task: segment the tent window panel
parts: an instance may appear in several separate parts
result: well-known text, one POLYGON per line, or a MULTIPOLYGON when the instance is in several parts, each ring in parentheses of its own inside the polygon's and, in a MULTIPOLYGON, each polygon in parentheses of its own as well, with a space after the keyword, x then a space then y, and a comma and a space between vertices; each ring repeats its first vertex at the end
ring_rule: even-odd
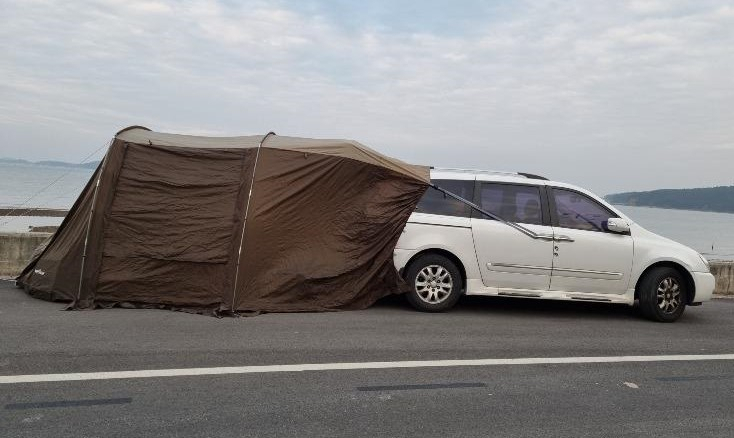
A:
POLYGON ((129 149, 119 177, 105 232, 104 256, 133 257, 190 262, 223 263, 227 261, 233 238, 234 211, 240 187, 242 156, 240 151, 223 151, 207 150, 204 157, 185 151, 136 146, 132 145, 129 149))

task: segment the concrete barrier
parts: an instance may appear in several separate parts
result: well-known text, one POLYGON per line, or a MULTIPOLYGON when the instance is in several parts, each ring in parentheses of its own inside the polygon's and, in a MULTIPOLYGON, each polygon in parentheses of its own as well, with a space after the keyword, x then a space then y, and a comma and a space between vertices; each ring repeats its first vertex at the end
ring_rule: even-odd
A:
POLYGON ((0 276, 13 277, 20 273, 31 257, 35 249, 49 237, 53 234, 50 233, 0 233, 0 276))
MULTIPOLYGON (((0 233, 0 276, 9 277, 14 277, 23 269, 37 247, 53 234, 50 233, 0 233)), ((734 261, 711 261, 711 272, 716 278, 716 286, 715 293, 725 295, 734 295, 734 261)))
POLYGON ((734 261, 713 261, 710 263, 711 267, 711 273, 716 277, 716 285, 714 293, 725 295, 734 295, 734 261))

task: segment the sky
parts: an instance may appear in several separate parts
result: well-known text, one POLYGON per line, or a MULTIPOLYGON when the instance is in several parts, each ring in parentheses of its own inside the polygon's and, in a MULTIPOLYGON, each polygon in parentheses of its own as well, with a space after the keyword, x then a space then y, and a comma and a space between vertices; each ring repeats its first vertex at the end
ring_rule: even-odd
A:
POLYGON ((585 187, 600 194, 631 190, 734 185, 734 3, 722 1, 632 0, 445 1, 429 0, 386 1, 316 0, 268 1, 0 0, 0 157, 78 162, 107 143, 121 127, 140 124, 157 131, 207 135, 247 135, 268 133, 317 138, 350 138, 408 162, 435 166, 531 172, 585 187))

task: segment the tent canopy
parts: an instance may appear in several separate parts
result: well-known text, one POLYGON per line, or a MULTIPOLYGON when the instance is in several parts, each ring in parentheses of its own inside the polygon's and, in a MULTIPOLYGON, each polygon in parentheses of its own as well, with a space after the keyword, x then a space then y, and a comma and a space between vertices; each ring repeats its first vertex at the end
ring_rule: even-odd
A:
MULTIPOLYGON (((316 139, 280 136, 273 136, 262 146, 269 149, 286 150, 296 152, 318 154, 355 160, 371 165, 383 167, 427 183, 431 182, 428 167, 408 164, 396 159, 388 157, 355 141, 334 139, 316 139)), ((118 132, 116 138, 129 143, 160 146, 199 148, 234 148, 238 149, 251 148, 257 148, 264 136, 207 137, 154 132, 142 127, 131 127, 118 132)))
POLYGON ((410 214, 430 182, 428 168, 400 162, 353 141, 309 139, 271 135, 214 138, 153 132, 144 127, 129 127, 116 134, 105 157, 45 250, 26 267, 18 279, 34 296, 72 301, 75 308, 126 304, 223 312, 256 311, 311 311, 365 308, 382 296, 400 291, 401 282, 392 263, 392 251, 410 214))

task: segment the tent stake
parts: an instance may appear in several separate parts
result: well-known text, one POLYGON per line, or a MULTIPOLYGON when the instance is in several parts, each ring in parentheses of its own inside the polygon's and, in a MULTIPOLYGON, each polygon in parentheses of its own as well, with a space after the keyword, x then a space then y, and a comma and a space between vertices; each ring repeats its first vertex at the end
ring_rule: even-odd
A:
POLYGON ((244 242, 244 236, 253 190, 257 166, 259 161, 260 149, 267 138, 271 135, 277 135, 271 131, 266 134, 261 140, 258 145, 252 174, 243 222, 239 247, 237 255, 236 272, 233 286, 232 301, 232 311, 234 311, 237 286, 241 255, 244 242))

